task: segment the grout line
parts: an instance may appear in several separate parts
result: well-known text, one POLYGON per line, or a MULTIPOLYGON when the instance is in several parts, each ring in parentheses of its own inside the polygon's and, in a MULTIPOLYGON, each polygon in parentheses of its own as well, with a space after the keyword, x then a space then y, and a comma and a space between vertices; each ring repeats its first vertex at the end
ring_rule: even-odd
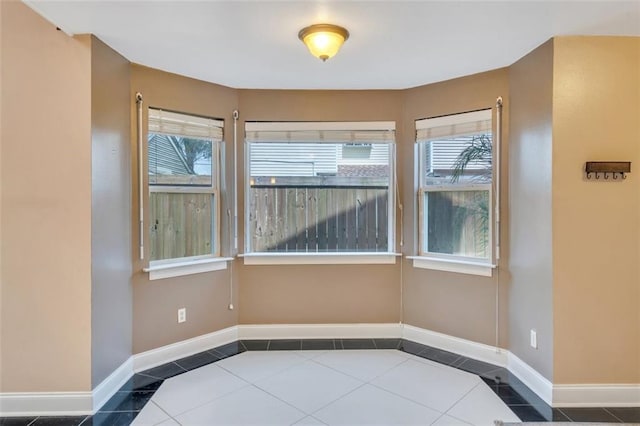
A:
POLYGON ((624 421, 618 417, 613 413, 610 411, 605 407, 603 407, 603 410, 609 414, 622 423, 624 423, 624 421))
MULTIPOLYGON (((156 402, 152 400, 149 400, 148 403, 150 402, 163 412, 171 419, 175 421, 176 423, 181 424, 180 422, 179 422, 169 413, 162 407, 156 402)), ((158 423, 159 424, 167 420, 165 419, 158 423)))
POLYGON ((568 420, 569 418, 569 422, 574 422, 574 420, 566 413, 559 408, 557 408, 559 412, 560 411, 568 420))
MULTIPOLYGON (((485 383, 480 380, 480 383, 479 383, 474 386, 449 407, 445 413, 445 414, 449 415, 449 411, 453 408, 459 403, 475 389, 483 383, 485 383)), ((505 403, 502 401, 501 401, 501 402, 505 403)), ((520 418, 517 416, 516 416, 516 417, 520 418)), ((454 417, 456 416, 451 416, 454 417)))
POLYGON ((296 420, 296 423, 297 422, 310 415, 310 413, 308 413, 277 396, 264 389, 260 387, 255 383, 251 383, 251 386, 262 392, 263 392, 280 401, 300 412, 304 414, 304 416, 300 419, 296 420))
POLYGON ((171 363, 177 366, 185 372, 186 372, 190 371, 186 369, 181 366, 175 361, 174 361, 171 363))
POLYGON ((311 413, 308 415, 312 415, 332 404, 341 399, 349 395, 368 384, 369 383, 363 382, 360 379, 361 383, 361 384, 355 388, 348 392, 342 395, 337 398, 332 400, 328 403, 322 406, 311 413))
POLYGON ((178 416, 182 415, 186 413, 202 407, 215 401, 221 398, 225 397, 241 390, 244 389, 248 388, 252 384, 248 384, 240 387, 231 391, 215 397, 203 403, 185 410, 180 412, 175 415, 178 416))
POLYGON ((374 383, 367 383, 370 385, 374 387, 379 390, 386 392, 402 399, 429 409, 438 413, 444 414, 446 414, 435 408, 414 400, 406 397, 390 390, 382 387, 374 383))
POLYGON ((312 415, 310 415, 306 417, 310 417, 314 420, 320 423, 325 426, 329 426, 325 422, 312 415))

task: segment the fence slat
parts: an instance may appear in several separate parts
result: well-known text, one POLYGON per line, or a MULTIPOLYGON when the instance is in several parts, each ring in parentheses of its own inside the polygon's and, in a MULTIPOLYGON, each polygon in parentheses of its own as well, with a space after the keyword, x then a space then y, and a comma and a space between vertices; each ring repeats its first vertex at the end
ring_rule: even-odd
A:
POLYGON ((329 214, 327 210, 327 199, 328 191, 324 188, 315 188, 315 194, 317 201, 317 247, 318 251, 327 251, 328 247, 328 222, 329 214))
POLYGON ((329 219, 327 221, 327 230, 328 234, 327 243, 327 251, 337 251, 338 247, 338 211, 339 207, 337 203, 336 194, 334 190, 328 189, 326 190, 327 214, 329 215, 329 219))
POLYGON ((298 188, 296 191, 296 198, 295 215, 297 226, 298 231, 297 236, 297 251, 308 251, 307 242, 306 210, 306 188, 298 188))
POLYGON ((368 193, 366 209, 367 220, 366 237, 367 238, 366 247, 371 251, 377 251, 376 243, 376 236, 377 226, 376 222, 377 210, 377 190, 371 189, 367 191, 368 193))
POLYGON ((249 229, 251 233, 251 246, 254 251, 304 252, 327 251, 387 251, 387 223, 388 217, 386 189, 357 187, 351 188, 337 187, 304 188, 298 187, 261 187, 251 188, 250 201, 249 229))

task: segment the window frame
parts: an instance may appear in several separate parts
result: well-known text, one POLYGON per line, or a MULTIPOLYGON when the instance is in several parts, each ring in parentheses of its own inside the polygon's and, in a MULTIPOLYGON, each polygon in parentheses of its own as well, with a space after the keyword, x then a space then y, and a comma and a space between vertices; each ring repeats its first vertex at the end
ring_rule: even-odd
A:
MULTIPOLYGON (((399 254, 395 253, 396 241, 396 182, 396 153, 395 121, 355 122, 267 122, 245 121, 244 163, 244 219, 245 253, 238 255, 244 259, 244 265, 330 264, 394 264, 399 254), (372 144, 383 144, 388 146, 389 164, 389 179, 387 187, 388 194, 387 219, 387 250, 383 252, 275 252, 261 252, 253 251, 250 232, 251 160, 251 144, 256 143, 267 143, 269 142, 248 141, 246 137, 247 129, 253 125, 279 131, 286 130, 354 130, 385 130, 390 129, 394 131, 394 137, 392 141, 386 142, 366 142, 372 144)), ((312 140, 295 143, 320 143, 312 140)), ((339 145, 342 142, 327 142, 339 145)))
MULTIPOLYGON (((408 256, 413 262, 413 267, 484 276, 492 276, 492 270, 496 268, 495 261, 496 252, 495 237, 495 184, 497 176, 496 163, 494 120, 493 109, 486 108, 482 110, 450 114, 432 118, 457 121, 455 116, 478 113, 488 111, 490 115, 491 125, 492 160, 491 165, 491 183, 454 183, 430 185, 426 184, 426 173, 428 165, 426 163, 426 149, 433 149, 429 142, 438 140, 437 138, 418 141, 417 134, 418 122, 423 120, 416 120, 416 145, 414 153, 418 160, 414 162, 416 169, 416 221, 417 237, 415 241, 415 256, 408 256), (432 192, 453 192, 456 191, 488 191, 488 222, 489 226, 488 235, 489 257, 485 258, 448 254, 428 251, 426 227, 425 197, 432 192)), ((472 122, 463 120, 459 123, 472 122)), ((474 134, 487 134, 479 132, 474 134)))
MULTIPOLYGON (((165 259, 149 260, 148 267, 142 270, 148 272, 150 280, 152 280, 226 269, 228 261, 233 259, 221 256, 221 213, 222 204, 220 187, 222 176, 224 135, 222 140, 218 141, 211 137, 200 136, 172 133, 167 133, 160 131, 151 131, 148 124, 144 133, 146 137, 144 141, 144 153, 146 160, 144 164, 146 175, 146 203, 150 205, 152 193, 185 194, 208 194, 211 198, 211 252, 198 255, 165 259), (208 140, 211 144, 211 184, 180 185, 151 183, 149 177, 149 137, 153 134, 175 136, 195 139, 208 140)), ((176 114, 210 120, 214 122, 221 122, 220 128, 224 131, 224 120, 216 118, 206 117, 195 114, 169 111, 176 114)), ((169 110, 149 106, 146 111, 148 115, 150 109, 165 111, 169 110)), ((149 205, 148 210, 150 217, 151 207, 149 205)))

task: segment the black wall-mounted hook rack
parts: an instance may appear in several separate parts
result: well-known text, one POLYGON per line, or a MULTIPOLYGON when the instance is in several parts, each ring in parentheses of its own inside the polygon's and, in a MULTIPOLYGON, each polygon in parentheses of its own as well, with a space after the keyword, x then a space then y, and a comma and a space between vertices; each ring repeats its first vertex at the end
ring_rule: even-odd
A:
POLYGON ((614 162, 586 162, 585 171, 587 179, 591 179, 593 176, 596 179, 600 179, 601 175, 606 179, 611 175, 615 181, 619 178, 626 179, 626 173, 631 173, 631 162, 622 162, 616 161, 614 162))

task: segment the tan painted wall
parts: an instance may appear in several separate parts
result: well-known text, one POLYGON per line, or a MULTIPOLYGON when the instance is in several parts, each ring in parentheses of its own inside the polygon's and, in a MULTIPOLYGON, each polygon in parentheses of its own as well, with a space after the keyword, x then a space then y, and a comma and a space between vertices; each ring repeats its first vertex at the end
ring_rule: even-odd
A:
MULTIPOLYGON (((3 141, 2 137, 3 133, 3 128, 2 124, 3 118, 2 107, 3 103, 0 98, 0 391, 2 391, 3 375, 3 371, 2 367, 3 363, 3 355, 2 322, 3 315, 2 314, 2 296, 3 292, 2 273, 2 216, 2 192, 3 194, 2 185, 2 151, 3 141)), ((4 68, 3 63, 4 56, 2 52, 4 33, 2 30, 2 23, 3 7, 0 3, 0 97, 3 92, 3 70, 4 68)))
MULTIPOLYGON (((148 263, 148 251, 145 262, 138 260, 138 235, 137 136, 134 94, 139 91, 143 94, 145 111, 144 132, 146 139, 147 111, 149 106, 217 118, 225 120, 225 136, 229 157, 232 153, 231 148, 233 129, 232 111, 237 107, 237 94, 236 90, 132 64, 131 73, 131 151, 133 184, 132 189, 132 245, 133 267, 132 281, 133 289, 133 353, 138 353, 172 343, 205 334, 237 324, 237 310, 228 310, 231 274, 230 269, 181 277, 150 281, 142 269, 148 263), (177 310, 183 307, 187 309, 187 323, 177 324, 177 310)), ((223 254, 227 253, 229 245, 228 238, 222 238, 223 254)), ((230 167, 227 171, 227 180, 231 177, 230 167)), ((221 228, 228 229, 225 219, 221 228)), ((223 205, 221 212, 227 211, 223 205)))
POLYGON ((68 37, 20 2, 1 2, 2 14, 2 177, 2 312, 1 325, 2 347, 2 392, 40 391, 89 391, 91 387, 91 168, 90 40, 87 36, 80 39, 68 37))
POLYGON ((549 41, 525 56, 509 68, 510 89, 510 138, 509 173, 510 191, 509 195, 510 217, 510 265, 511 281, 509 291, 509 348, 512 352, 547 378, 553 380, 553 317, 552 206, 551 188, 552 182, 552 149, 553 41, 549 41), (531 328, 537 331, 538 349, 531 348, 529 337, 531 328))
MULTIPOLYGON (((498 272, 492 278, 413 268, 411 261, 405 260, 403 267, 404 323, 490 345, 496 345, 496 309, 499 314, 499 346, 507 347, 507 293, 509 276, 508 271, 508 216, 506 196, 508 192, 508 174, 507 161, 502 162, 502 256, 498 289, 498 272), (496 289, 499 300, 496 304, 496 289)), ((404 132, 406 136, 400 156, 403 186, 405 236, 406 240, 403 252, 407 255, 417 254, 414 238, 418 231, 414 222, 415 201, 414 166, 415 119, 419 119, 486 108, 494 108, 498 95, 504 98, 502 158, 509 158, 509 99, 508 74, 506 69, 497 70, 407 90, 404 99, 404 132)))
MULTIPOLYGON (((298 323, 386 323, 400 321, 400 296, 398 284, 399 265, 312 265, 250 266, 240 265, 240 324, 298 323)), ((319 91, 273 90, 239 90, 241 124, 240 129, 244 129, 244 120, 287 121, 394 121, 401 125, 402 91, 319 91)), ((239 168, 240 219, 244 217, 244 173, 243 168, 239 168)), ((403 143, 402 128, 397 133, 398 144, 403 143)), ((240 224, 240 245, 243 246, 244 234, 240 224)), ((244 158, 244 152, 240 149, 239 158, 244 158)))
POLYGON ((640 383, 640 175, 638 167, 640 163, 640 38, 608 37, 561 37, 554 40, 553 137, 553 185, 554 383, 640 383), (632 161, 632 172, 625 181, 586 181, 583 174, 584 162, 615 160, 632 161))
POLYGON ((124 362, 131 356, 132 333, 132 290, 130 282, 131 272, 131 190, 130 143, 130 98, 129 93, 130 63, 97 38, 91 36, 91 49, 92 179, 92 242, 91 253, 92 283, 91 304, 92 326, 92 386, 96 386, 124 362))

